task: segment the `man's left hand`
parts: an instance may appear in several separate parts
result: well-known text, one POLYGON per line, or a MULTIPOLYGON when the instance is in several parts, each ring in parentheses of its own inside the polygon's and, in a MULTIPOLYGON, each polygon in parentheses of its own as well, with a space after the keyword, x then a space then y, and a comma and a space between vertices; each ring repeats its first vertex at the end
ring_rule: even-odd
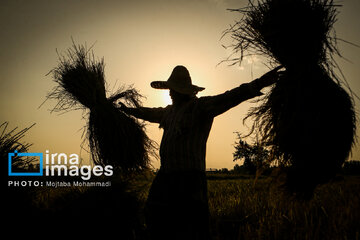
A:
POLYGON ((255 81, 258 87, 261 89, 265 87, 269 86, 275 83, 278 79, 280 74, 284 72, 282 71, 278 72, 279 69, 283 68, 283 66, 278 66, 272 70, 264 74, 264 75, 257 79, 255 81))

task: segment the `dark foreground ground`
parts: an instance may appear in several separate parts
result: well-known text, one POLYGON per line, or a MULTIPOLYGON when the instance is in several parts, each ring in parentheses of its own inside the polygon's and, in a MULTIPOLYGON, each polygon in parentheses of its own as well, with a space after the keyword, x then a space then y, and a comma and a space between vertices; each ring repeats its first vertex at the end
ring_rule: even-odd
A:
MULTIPOLYGON (((208 177, 208 192, 211 217, 211 232, 214 240, 227 239, 319 239, 360 239, 360 176, 350 176, 340 177, 337 181, 318 187, 312 200, 308 201, 299 201, 285 196, 274 186, 270 178, 261 178, 255 181, 253 176, 222 174, 213 174, 208 177)), ((27 236, 39 236, 38 233, 50 230, 58 236, 68 237, 77 235, 81 237, 98 235, 105 239, 147 239, 147 234, 142 211, 149 187, 154 176, 149 173, 138 178, 129 185, 125 185, 113 178, 111 187, 43 187, 33 188, 31 192, 25 194, 20 190, 11 190, 5 194, 11 199, 3 206, 2 212, 6 212, 4 220, 8 222, 3 228, 17 234, 26 232, 27 236)))

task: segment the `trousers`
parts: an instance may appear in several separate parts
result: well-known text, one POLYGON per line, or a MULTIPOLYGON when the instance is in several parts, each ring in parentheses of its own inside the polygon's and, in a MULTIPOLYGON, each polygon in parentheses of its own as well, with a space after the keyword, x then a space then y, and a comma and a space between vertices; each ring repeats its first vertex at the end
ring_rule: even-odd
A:
POLYGON ((210 235, 209 232, 209 211, 207 193, 207 184, 205 172, 197 171, 189 171, 165 172, 160 169, 155 178, 150 189, 145 209, 146 222, 149 234, 151 239, 171 239, 208 240, 210 235))

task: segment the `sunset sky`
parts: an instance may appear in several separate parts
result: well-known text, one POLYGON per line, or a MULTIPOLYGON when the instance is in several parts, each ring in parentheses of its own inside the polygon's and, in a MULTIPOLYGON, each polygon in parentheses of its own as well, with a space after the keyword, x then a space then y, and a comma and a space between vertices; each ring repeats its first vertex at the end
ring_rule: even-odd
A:
MULTIPOLYGON (((157 80, 167 80, 173 68, 177 65, 185 65, 189 70, 194 84, 207 88, 199 96, 216 95, 260 76, 269 70, 263 65, 264 59, 258 58, 246 59, 241 66, 230 66, 218 63, 225 59, 231 54, 231 50, 221 47, 230 43, 230 38, 221 38, 223 32, 239 17, 238 13, 227 12, 226 8, 238 8, 246 5, 247 0, 178 0, 104 1, 34 0, 30 1, 2 0, 0 6, 1 49, 0 54, 0 122, 9 121, 9 128, 19 127, 21 129, 37 123, 27 134, 25 140, 33 144, 31 152, 72 153, 80 153, 80 145, 82 141, 83 128, 86 123, 81 110, 60 115, 49 111, 57 102, 48 100, 42 107, 38 108, 45 99, 46 95, 55 85, 50 76, 45 75, 57 65, 58 56, 56 50, 63 52, 72 45, 71 38, 77 43, 91 45, 95 43, 93 49, 96 56, 105 58, 105 72, 109 91, 114 91, 124 84, 129 85, 133 84, 145 97, 143 106, 154 107, 169 105, 168 91, 152 89, 149 82, 157 80)), ((251 124, 243 125, 242 120, 253 103, 248 101, 216 118, 207 145, 207 168, 232 168, 235 163, 231 160, 237 131, 247 133, 251 124)), ((360 0, 345 0, 336 2, 343 4, 335 27, 338 37, 360 45, 360 0)), ((353 92, 360 96, 360 48, 339 41, 340 51, 347 60, 338 59, 339 64, 353 92)), ((147 124, 147 131, 150 137, 159 143, 162 135, 162 130, 155 124, 147 124)), ((360 159, 360 148, 358 144, 353 150, 352 159, 360 159)), ((360 102, 356 99, 356 109, 358 113, 360 102)), ((154 161, 153 165, 159 168, 159 162, 154 161)), ((82 150, 82 157, 87 158, 87 154, 82 150)))

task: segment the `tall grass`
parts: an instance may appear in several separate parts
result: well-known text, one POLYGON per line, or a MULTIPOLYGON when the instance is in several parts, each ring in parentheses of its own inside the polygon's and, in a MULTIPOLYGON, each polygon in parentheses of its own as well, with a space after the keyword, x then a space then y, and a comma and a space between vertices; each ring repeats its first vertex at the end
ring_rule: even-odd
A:
POLYGON ((322 186, 317 189, 312 200, 308 201, 300 201, 293 199, 286 198, 275 189, 270 188, 271 181, 265 179, 259 180, 254 187, 254 180, 213 180, 209 181, 209 203, 211 215, 212 231, 215 239, 360 239, 360 227, 358 223, 360 222, 360 191, 359 177, 348 177, 344 181, 338 182, 333 182, 322 186))

